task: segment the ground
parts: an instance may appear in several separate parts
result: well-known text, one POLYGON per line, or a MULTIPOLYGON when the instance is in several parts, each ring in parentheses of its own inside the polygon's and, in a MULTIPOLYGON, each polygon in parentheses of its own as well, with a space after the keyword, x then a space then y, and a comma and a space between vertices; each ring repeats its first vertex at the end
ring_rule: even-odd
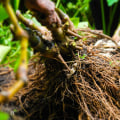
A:
MULTIPOLYGON (((108 46, 110 45, 106 42, 110 41, 110 40, 98 33, 98 35, 94 34, 98 31, 94 31, 95 33, 90 34, 90 30, 88 31, 83 30, 84 34, 87 39, 81 43, 85 46, 80 50, 73 50, 74 54, 70 53, 66 55, 62 54, 63 58, 66 62, 70 69, 74 71, 73 73, 70 73, 68 69, 66 68, 64 64, 55 59, 48 58, 44 58, 40 53, 36 53, 30 61, 29 64, 29 69, 28 74, 29 80, 28 85, 21 90, 16 95, 12 100, 5 104, 1 105, 2 110, 7 112, 11 115, 11 119, 30 120, 78 120, 84 120, 107 119, 120 120, 120 111, 119 109, 120 105, 119 101, 120 97, 119 88, 119 73, 120 58, 119 49, 111 39, 112 46, 108 46), (107 43, 101 45, 97 43, 100 39, 107 43), (106 51, 110 54, 106 57, 106 51), (112 49, 109 51, 110 47, 112 49), (108 45, 106 48, 106 44, 108 45)), ((13 84, 15 80, 15 76, 13 70, 7 67, 1 66, 0 73, 0 83, 2 86, 2 90, 7 88, 13 84)))

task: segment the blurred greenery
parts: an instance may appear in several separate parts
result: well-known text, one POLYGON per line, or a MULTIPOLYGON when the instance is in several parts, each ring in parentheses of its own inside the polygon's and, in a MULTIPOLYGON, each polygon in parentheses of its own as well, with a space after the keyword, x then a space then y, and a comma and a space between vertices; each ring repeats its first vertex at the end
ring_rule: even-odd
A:
MULTIPOLYGON (((0 64, 5 64, 9 63, 8 66, 14 68, 15 72, 16 71, 19 64, 20 48, 20 41, 15 39, 15 37, 13 41, 13 35, 10 30, 10 25, 3 25, 3 23, 1 23, 0 26, 0 60, 1 58, 0 64)), ((30 47, 28 47, 28 57, 29 59, 32 53, 32 51, 30 47)))
MULTIPOLYGON (((71 0, 52 0, 56 3, 56 7, 59 7, 61 9, 70 16, 71 19, 75 26, 79 24, 81 22, 87 22, 89 27, 91 27, 93 30, 96 26, 95 25, 94 17, 96 16, 93 17, 90 7, 90 2, 94 0, 73 0, 75 1, 71 0)), ((115 15, 117 11, 118 6, 120 5, 119 3, 120 1, 118 0, 95 0, 98 1, 98 5, 100 6, 101 10, 102 23, 98 23, 101 24, 102 24, 103 32, 108 35, 111 35, 111 31, 114 19, 115 15), (108 11, 109 11, 110 14, 108 23, 106 23, 106 16, 105 12, 108 11), (105 8, 104 4, 105 4, 106 1, 107 5, 110 8, 105 8)), ((120 16, 119 13, 118 16, 120 16)), ((119 23, 114 23, 117 24, 119 23)), ((100 21, 99 19, 98 21, 100 21)), ((97 6, 96 7, 97 9, 97 6)), ((107 15, 108 17, 108 14, 107 15)))
POLYGON ((116 3, 120 1, 118 0, 107 0, 108 7, 109 6, 111 6, 116 3))
POLYGON ((9 51, 10 51, 11 47, 2 45, 0 45, 0 63, 3 61, 9 51))
POLYGON ((9 115, 8 114, 4 112, 0 112, 0 120, 9 120, 9 115))
POLYGON ((89 4, 90 0, 73 0, 75 1, 71 0, 53 0, 56 4, 56 6, 63 10, 63 12, 67 13, 70 17, 71 18, 79 17, 80 22, 81 21, 85 21, 88 20, 87 17, 86 13, 89 11, 89 4))
MULTIPOLYGON (((0 28, 0 45, 5 45, 1 47, 3 48, 0 48, 1 49, 5 49, 7 45, 8 48, 10 48, 12 49, 8 51, 10 51, 9 54, 6 50, 6 52, 2 52, 0 55, 0 58, 4 58, 6 55, 6 59, 3 60, 5 61, 1 61, 0 64, 5 64, 13 61, 17 61, 14 59, 17 59, 20 54, 20 41, 12 41, 13 37, 13 36, 10 30, 10 26, 6 26, 1 23, 0 28)), ((16 64, 16 62, 13 62, 13 64, 9 64, 10 67, 14 67, 14 64, 16 64)))
POLYGON ((8 15, 2 4, 0 4, 0 21, 2 21, 8 18, 8 15))

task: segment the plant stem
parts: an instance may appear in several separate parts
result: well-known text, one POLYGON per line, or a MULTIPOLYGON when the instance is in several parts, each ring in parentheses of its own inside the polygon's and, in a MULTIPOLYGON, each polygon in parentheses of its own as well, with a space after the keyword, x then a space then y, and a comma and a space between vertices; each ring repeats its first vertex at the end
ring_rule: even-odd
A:
POLYGON ((105 34, 106 32, 106 25, 105 20, 105 16, 104 11, 105 13, 104 9, 104 5, 103 0, 100 0, 101 8, 102 21, 103 31, 105 34))
POLYGON ((112 11, 112 12, 109 17, 109 22, 107 30, 107 34, 110 35, 110 31, 112 26, 113 19, 117 8, 118 3, 117 5, 116 3, 112 11))
POLYGON ((56 7, 57 8, 58 8, 61 0, 57 0, 56 7))

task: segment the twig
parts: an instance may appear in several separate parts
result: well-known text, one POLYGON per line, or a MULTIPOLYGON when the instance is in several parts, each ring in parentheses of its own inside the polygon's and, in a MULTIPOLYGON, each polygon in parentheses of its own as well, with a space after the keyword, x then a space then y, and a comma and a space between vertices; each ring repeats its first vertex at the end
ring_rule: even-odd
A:
POLYGON ((118 45, 116 41, 109 36, 102 33, 99 33, 93 30, 87 29, 75 29, 78 31, 87 32, 97 35, 101 36, 110 40, 112 40, 116 45, 118 49, 118 45))
POLYGON ((37 30, 39 34, 40 37, 47 40, 48 38, 49 40, 52 39, 50 31, 49 32, 47 28, 42 26, 38 26, 35 24, 34 23, 32 20, 27 19, 23 16, 19 10, 17 10, 16 13, 16 15, 21 22, 30 28, 34 30, 37 30), (47 37, 48 36, 50 37, 47 37))
POLYGON ((68 35, 69 34, 79 38, 82 39, 82 37, 76 33, 72 31, 69 29, 67 31, 68 35))

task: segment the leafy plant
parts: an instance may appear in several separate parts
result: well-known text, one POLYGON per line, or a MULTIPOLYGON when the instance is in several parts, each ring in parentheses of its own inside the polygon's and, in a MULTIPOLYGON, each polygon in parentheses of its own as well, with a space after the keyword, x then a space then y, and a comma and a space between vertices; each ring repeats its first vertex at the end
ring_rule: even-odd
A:
MULTIPOLYGON (((16 71, 18 67, 19 63, 20 49, 20 41, 14 38, 14 42, 13 39, 13 34, 11 32, 9 24, 8 26, 4 25, 1 21, 0 28, 0 64, 5 64, 10 63, 8 64, 10 68, 11 67, 15 69, 13 70, 16 71), (16 57, 16 61, 15 59, 16 57)), ((29 12, 27 12, 23 15, 27 18, 30 18, 33 22, 40 26, 40 25, 35 18, 30 15, 29 12)), ((29 46, 28 49, 28 57, 29 59, 32 54, 33 53, 31 48, 29 46)), ((1 14, 1 10, 0 12, 1 14)))
POLYGON ((0 44, 7 45, 7 46, 11 46, 12 43, 11 42, 13 38, 13 36, 10 30, 10 27, 8 26, 2 25, 2 24, 1 22, 0 29, 0 44))
POLYGON ((70 18, 76 18, 76 17, 80 19, 82 21, 86 21, 87 20, 87 16, 86 13, 89 9, 89 4, 90 0, 73 0, 75 1, 71 0, 54 0, 52 1, 56 2, 56 7, 58 7, 63 10, 63 12, 67 13, 68 15, 69 13, 70 18))

